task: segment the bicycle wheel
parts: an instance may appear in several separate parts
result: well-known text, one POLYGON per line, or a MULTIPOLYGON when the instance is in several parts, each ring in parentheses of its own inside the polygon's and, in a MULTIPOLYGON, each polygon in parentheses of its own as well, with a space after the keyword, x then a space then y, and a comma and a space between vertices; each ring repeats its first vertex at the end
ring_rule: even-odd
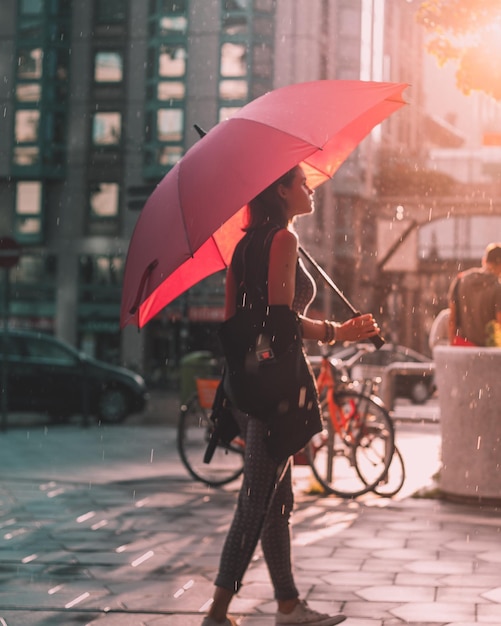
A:
POLYGON ((376 494, 383 497, 391 497, 397 494, 404 484, 406 475, 404 462, 400 450, 395 446, 393 455, 387 472, 372 490, 376 494))
POLYGON ((354 498, 372 490, 384 475, 390 463, 394 448, 394 431, 392 422, 386 410, 372 398, 351 390, 344 390, 335 394, 337 415, 333 418, 338 425, 337 430, 333 424, 326 399, 322 403, 322 413, 323 431, 313 437, 307 448, 308 461, 316 478, 326 491, 343 498, 354 498))
POLYGON ((180 457, 185 467, 193 478, 211 486, 220 486, 228 483, 238 478, 242 474, 244 458, 243 456, 244 444, 243 440, 236 438, 231 442, 230 446, 218 445, 209 464, 204 463, 203 459, 208 442, 214 426, 209 418, 210 412, 200 407, 197 396, 195 394, 189 402, 181 407, 177 432, 177 446, 180 457))
POLYGON ((387 474, 394 454, 395 444, 394 426, 390 416, 377 397, 373 396, 372 398, 359 397, 357 410, 364 419, 360 429, 355 451, 356 467, 359 476, 366 484, 371 486, 372 491, 387 474))

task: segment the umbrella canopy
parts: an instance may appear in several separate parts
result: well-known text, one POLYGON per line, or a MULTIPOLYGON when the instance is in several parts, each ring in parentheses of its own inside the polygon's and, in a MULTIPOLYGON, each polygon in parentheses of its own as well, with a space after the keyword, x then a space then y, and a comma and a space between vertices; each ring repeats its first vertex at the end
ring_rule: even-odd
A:
POLYGON ((302 164, 310 187, 314 188, 332 176, 349 154, 375 126, 403 105, 402 93, 407 84, 324 80, 290 85, 270 92, 246 105, 232 117, 217 125, 192 147, 161 181, 142 209, 131 240, 126 261, 121 308, 121 327, 131 323, 141 328, 164 307, 189 288, 204 278, 228 266, 236 244, 243 235, 244 215, 242 208, 261 191, 295 165, 302 164))

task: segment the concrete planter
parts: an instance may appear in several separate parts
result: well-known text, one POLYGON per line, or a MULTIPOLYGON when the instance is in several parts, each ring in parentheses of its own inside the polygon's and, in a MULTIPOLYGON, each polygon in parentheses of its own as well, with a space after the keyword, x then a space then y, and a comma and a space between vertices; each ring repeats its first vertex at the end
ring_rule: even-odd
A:
POLYGON ((465 348, 446 346, 438 346, 434 349, 435 373, 439 397, 442 444, 442 465, 439 487, 445 497, 482 502, 501 502, 501 348, 465 348))

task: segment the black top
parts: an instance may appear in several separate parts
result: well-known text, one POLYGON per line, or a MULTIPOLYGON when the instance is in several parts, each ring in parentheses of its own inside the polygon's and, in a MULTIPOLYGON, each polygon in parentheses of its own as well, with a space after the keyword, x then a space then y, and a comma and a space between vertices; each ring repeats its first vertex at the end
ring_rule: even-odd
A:
MULTIPOLYGON (((231 265, 234 274, 237 287, 237 306, 253 306, 257 304, 267 305, 268 299, 268 279, 269 253, 274 235, 282 228, 274 223, 267 223, 259 227, 248 231, 236 247, 232 258, 231 265)), ((298 259, 296 272, 295 293, 292 308, 296 313, 304 313, 313 300, 316 294, 316 284, 300 259, 298 259)))

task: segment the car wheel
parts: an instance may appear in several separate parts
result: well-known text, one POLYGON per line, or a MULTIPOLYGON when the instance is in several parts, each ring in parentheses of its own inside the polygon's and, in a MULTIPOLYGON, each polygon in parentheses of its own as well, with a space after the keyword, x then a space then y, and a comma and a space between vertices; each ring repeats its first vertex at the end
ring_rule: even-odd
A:
POLYGON ((428 399, 430 395, 430 389, 428 385, 423 381, 416 381, 412 386, 410 392, 410 399, 416 404, 421 404, 425 403, 428 399))
POLYGON ((97 411, 99 419, 105 423, 120 423, 128 416, 128 398, 126 393, 123 389, 117 388, 106 388, 101 393, 99 397, 97 411))

